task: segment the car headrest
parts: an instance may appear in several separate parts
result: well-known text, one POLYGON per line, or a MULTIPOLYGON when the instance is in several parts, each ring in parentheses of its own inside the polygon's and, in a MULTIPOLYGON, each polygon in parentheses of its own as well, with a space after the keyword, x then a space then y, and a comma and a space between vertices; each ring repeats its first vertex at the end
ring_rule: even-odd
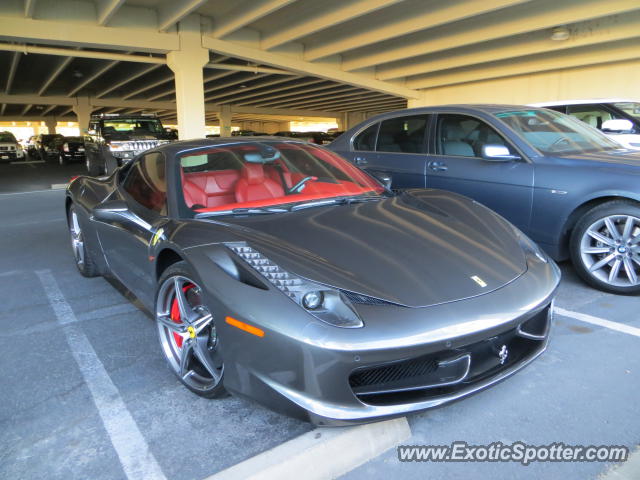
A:
POLYGON ((243 168, 241 172, 241 177, 245 179, 248 184, 258 184, 263 183, 264 179, 264 170, 262 164, 254 163, 246 163, 243 168))
POLYGON ((443 135, 447 141, 454 141, 461 140, 465 135, 463 129, 457 124, 446 124, 446 122, 443 126, 443 135))

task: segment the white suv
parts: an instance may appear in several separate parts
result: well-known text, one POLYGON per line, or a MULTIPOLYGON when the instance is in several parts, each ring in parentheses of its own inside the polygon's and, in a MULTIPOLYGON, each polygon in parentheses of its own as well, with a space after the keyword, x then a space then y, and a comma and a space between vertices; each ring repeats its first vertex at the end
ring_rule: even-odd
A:
POLYGON ((11 132, 5 131, 0 133, 0 161, 9 162, 13 160, 25 160, 25 153, 22 147, 11 132))
POLYGON ((537 103, 530 105, 547 108, 570 115, 600 130, 608 136, 627 148, 640 150, 640 102, 621 99, 599 99, 594 100, 581 100, 537 103))

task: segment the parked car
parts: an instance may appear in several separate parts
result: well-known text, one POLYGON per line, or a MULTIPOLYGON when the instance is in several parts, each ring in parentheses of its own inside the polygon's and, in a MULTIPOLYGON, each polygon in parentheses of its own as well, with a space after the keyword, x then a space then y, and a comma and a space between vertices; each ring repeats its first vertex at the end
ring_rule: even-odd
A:
POLYGON ((8 162, 20 160, 25 160, 25 152, 12 133, 7 131, 0 132, 0 162, 8 162))
POLYGON ((476 200, 497 212, 516 225, 537 242, 556 260, 571 258, 576 270, 588 284, 609 292, 632 294, 640 291, 640 152, 625 149, 596 130, 573 118, 550 110, 521 106, 499 105, 457 105, 397 111, 370 118, 331 143, 328 147, 391 184, 393 188, 436 188, 460 193, 476 200))
POLYGON ((35 149, 36 155, 41 159, 39 160, 48 161, 58 156, 58 150, 56 144, 57 141, 64 137, 60 134, 39 134, 35 140, 35 149))
POLYGON ((231 132, 232 137, 233 136, 259 136, 263 134, 252 130, 236 130, 231 132))
POLYGON ((84 276, 110 275, 120 280, 155 316, 162 352, 180 382, 199 395, 212 398, 234 391, 282 412, 325 425, 358 422, 435 407, 481 390, 520 370, 545 350, 554 297, 560 278, 559 268, 525 235, 494 212, 458 194, 416 188, 399 194, 385 190, 375 179, 327 149, 294 140, 237 137, 176 142, 147 151, 106 178, 78 177, 68 187, 66 205, 70 236, 77 267, 84 276))
POLYGON ((618 99, 620 100, 581 100, 561 102, 545 102, 532 105, 552 109, 570 115, 600 130, 611 138, 627 148, 640 150, 640 103, 634 101, 618 99))
POLYGON ((132 160, 137 154, 162 144, 168 143, 174 139, 174 134, 165 130, 160 119, 154 114, 138 114, 134 115, 114 114, 99 114, 91 116, 88 135, 85 139, 86 157, 86 164, 88 175, 97 176, 111 173, 119 166, 132 160))
POLYGON ((320 145, 327 144, 332 140, 330 136, 323 132, 309 132, 287 131, 280 131, 273 134, 275 136, 283 137, 294 138, 298 139, 302 141, 306 141, 320 145))
POLYGON ((73 162, 86 162, 84 137, 78 136, 66 136, 68 137, 63 137, 56 140, 55 144, 58 149, 58 160, 61 166, 73 162))

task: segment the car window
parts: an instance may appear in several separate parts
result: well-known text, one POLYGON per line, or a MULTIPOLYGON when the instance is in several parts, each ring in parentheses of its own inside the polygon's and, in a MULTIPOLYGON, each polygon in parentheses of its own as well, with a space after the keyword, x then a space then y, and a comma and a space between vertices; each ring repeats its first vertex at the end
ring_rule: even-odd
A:
POLYGON ((354 139, 353 144, 354 149, 358 151, 375 151, 375 146, 376 138, 379 124, 377 123, 367 128, 354 139))
POLYGON ((190 173, 216 171, 229 170, 240 170, 243 164, 243 160, 238 154, 231 150, 219 149, 219 150, 202 154, 187 155, 181 158, 181 166, 184 173, 190 173))
POLYGON ((482 157, 482 149, 484 145, 498 145, 507 147, 512 155, 518 154, 504 139, 495 129, 483 121, 476 118, 465 115, 453 114, 440 114, 438 118, 436 130, 436 153, 440 155, 471 157, 482 157))
POLYGON ((376 150, 383 152, 420 153, 425 153, 425 148, 424 137, 429 115, 416 115, 414 116, 404 116, 391 119, 381 122, 376 144, 376 150))
POLYGON ((572 116, 596 128, 601 129, 604 122, 609 120, 623 118, 612 113, 600 106, 596 105, 586 105, 569 105, 567 108, 567 113, 572 116))
POLYGON ((503 122, 531 145, 542 153, 547 155, 562 154, 578 154, 621 149, 621 146, 596 129, 591 127, 571 116, 562 114, 546 109, 527 109, 523 110, 507 111, 496 113, 495 116, 503 122))
POLYGON ((139 204, 162 215, 166 215, 167 211, 166 200, 166 188, 165 165, 164 157, 159 153, 156 152, 145 155, 132 165, 128 174, 123 184, 123 189, 139 204))
POLYGON ((640 119, 640 103, 634 102, 617 102, 612 104, 617 108, 623 111, 627 114, 640 119))
POLYGON ((0 142, 12 143, 16 143, 16 140, 13 134, 9 132, 0 132, 0 142))

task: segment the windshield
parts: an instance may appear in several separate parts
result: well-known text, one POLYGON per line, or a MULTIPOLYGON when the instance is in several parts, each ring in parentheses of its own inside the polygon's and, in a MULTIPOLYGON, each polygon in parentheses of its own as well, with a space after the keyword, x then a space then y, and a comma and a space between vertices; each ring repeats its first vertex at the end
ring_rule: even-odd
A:
POLYGON ((640 103, 634 102, 617 102, 612 104, 617 108, 623 111, 627 114, 636 118, 640 119, 640 103))
MULTIPOLYGON (((322 199, 335 199, 342 197, 380 195, 385 189, 366 174, 336 154, 320 148, 293 142, 268 141, 239 143, 208 147, 180 155, 183 200, 193 213, 237 211, 305 202, 316 202, 322 199)), ((269 212, 286 210, 276 209, 269 212)))
POLYGON ((550 110, 535 110, 531 109, 496 113, 496 116, 519 134, 540 152, 547 155, 560 154, 577 154, 616 150, 622 148, 619 144, 611 140, 599 131, 578 120, 566 115, 550 110))
POLYGON ((15 143, 16 143, 16 140, 13 134, 9 132, 0 132, 0 142, 15 143))
POLYGON ((147 119, 117 119, 115 118, 111 120, 103 120, 103 135, 116 134, 155 134, 164 133, 164 129, 161 123, 158 119, 151 118, 147 119))

